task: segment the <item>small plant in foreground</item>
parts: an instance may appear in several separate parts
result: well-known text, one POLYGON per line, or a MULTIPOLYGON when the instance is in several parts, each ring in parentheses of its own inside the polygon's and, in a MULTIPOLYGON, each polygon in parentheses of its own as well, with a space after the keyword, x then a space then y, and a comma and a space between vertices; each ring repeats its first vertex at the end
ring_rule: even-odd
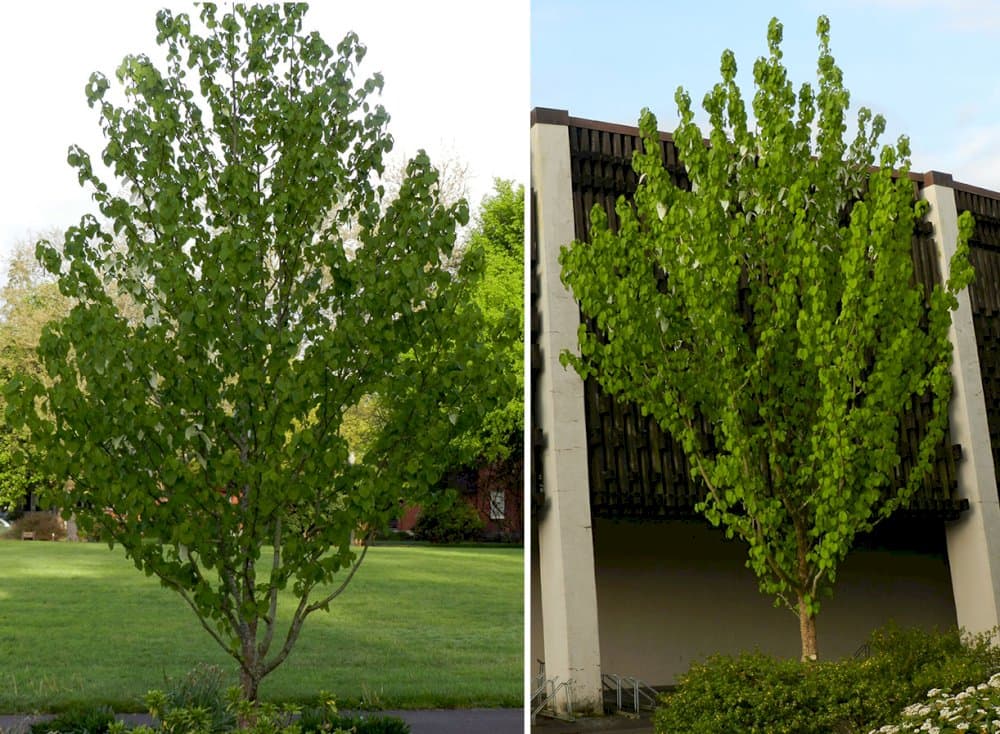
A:
MULTIPOLYGON (((241 694, 240 688, 230 688, 227 694, 229 702, 228 706, 229 710, 235 713, 237 720, 241 723, 238 731, 247 734, 301 734, 301 729, 296 720, 301 710, 293 704, 284 704, 280 706, 270 703, 264 703, 248 701, 241 694)), ((335 734, 341 734, 338 730, 335 734)))
POLYGON ((303 734, 349 732, 353 734, 410 734, 410 728, 408 724, 398 717, 374 715, 343 716, 335 712, 331 713, 322 709, 315 708, 304 710, 299 721, 299 725, 303 734))
POLYGON ((31 734, 47 734, 51 733, 68 734, 104 734, 110 731, 115 721, 114 712, 107 706, 92 706, 72 709, 61 714, 50 720, 37 723, 31 726, 31 734))
POLYGON ((212 733, 231 731, 235 722, 235 717, 225 702, 226 677, 222 669, 217 665, 199 664, 184 676, 178 679, 166 679, 167 690, 162 703, 158 699, 154 698, 158 710, 162 711, 164 721, 171 718, 172 726, 196 725, 202 726, 212 733), (174 717, 174 712, 184 712, 174 717), (182 720, 188 721, 185 725, 182 720))
POLYGON ((937 688, 927 691, 927 702, 912 704, 904 709, 898 724, 885 725, 876 730, 872 730, 869 734, 907 734, 921 732, 932 734, 953 734, 959 732, 966 732, 978 734, 995 734, 1000 731, 1000 674, 995 674, 987 682, 968 687, 956 694, 937 688))

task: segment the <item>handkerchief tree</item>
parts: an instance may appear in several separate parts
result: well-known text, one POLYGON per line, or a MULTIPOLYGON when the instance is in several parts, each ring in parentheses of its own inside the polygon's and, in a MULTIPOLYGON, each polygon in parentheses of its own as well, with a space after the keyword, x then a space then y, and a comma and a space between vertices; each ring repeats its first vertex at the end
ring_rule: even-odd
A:
POLYGON ((915 223, 926 212, 907 176, 909 145, 905 137, 875 154, 885 121, 862 107, 853 143, 844 141, 849 94, 829 49, 829 22, 819 18, 818 90, 804 83, 796 94, 781 62, 782 26, 773 19, 768 30, 769 55, 756 61, 751 123, 737 82, 733 53, 722 54, 721 81, 703 98, 710 125, 707 143, 695 121, 688 93, 678 88, 679 125, 674 138, 691 190, 677 187, 663 164, 655 117, 645 110, 640 123, 644 147, 633 159, 639 182, 633 201, 618 200, 618 229, 611 229, 604 211, 594 208, 590 243, 575 243, 562 253, 562 273, 591 325, 580 327, 580 356, 563 355, 583 376, 593 375, 606 392, 634 402, 680 442, 707 497, 698 507, 709 521, 748 544, 748 562, 763 590, 798 615, 803 660, 817 658, 816 623, 821 593, 833 588, 838 567, 857 537, 906 502, 927 473, 947 426, 947 409, 951 394, 949 324, 956 293, 972 280, 966 243, 973 222, 965 216, 948 283, 929 294, 929 309, 912 273, 911 242, 915 223), (900 415, 914 396, 932 395, 934 407, 905 486, 893 487, 900 415))
POLYGON ((41 244, 37 254, 75 304, 68 316, 48 326, 39 349, 49 380, 16 379, 7 392, 54 475, 73 478, 51 502, 76 513, 84 532, 125 550, 137 567, 182 595, 209 634, 239 663, 242 693, 253 702, 261 680, 287 658, 307 617, 341 593, 365 556, 351 541, 360 528, 383 528, 399 509, 401 497, 415 502, 454 458, 449 443, 492 407, 490 387, 505 359, 480 345, 481 319, 469 296, 478 270, 474 257, 449 266, 457 226, 468 221, 467 204, 442 204, 437 173, 422 151, 410 162, 391 202, 378 180, 391 144, 387 113, 370 99, 383 85, 378 74, 357 86, 353 76, 365 50, 351 33, 332 49, 317 33, 302 33, 303 4, 235 8, 223 15, 206 3, 200 13, 205 35, 193 33, 189 16, 160 11, 155 24, 168 62, 163 73, 145 56, 128 56, 118 70, 119 96, 104 76, 94 73, 87 87, 88 103, 99 111, 106 142, 102 157, 117 183, 104 182, 86 152, 73 146, 68 159, 92 193, 103 217, 84 216, 59 247, 41 244), (345 412, 376 395, 385 415, 361 458, 352 457, 340 428, 345 412), (286 589, 298 600, 291 610, 278 603, 286 589))

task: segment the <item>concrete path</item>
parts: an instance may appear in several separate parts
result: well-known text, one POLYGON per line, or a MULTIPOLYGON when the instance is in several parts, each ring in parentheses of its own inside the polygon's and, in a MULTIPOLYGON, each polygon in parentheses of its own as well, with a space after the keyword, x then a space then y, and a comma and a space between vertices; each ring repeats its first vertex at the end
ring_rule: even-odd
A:
POLYGON ((602 717, 582 718, 571 721, 563 721, 539 716, 535 724, 531 726, 531 734, 652 734, 654 731, 651 714, 644 711, 640 716, 620 715, 607 715, 602 717))
POLYGON ((389 715, 399 716, 410 725, 412 734, 524 734, 525 714, 524 709, 456 709, 454 710, 425 710, 380 712, 389 715))
MULTIPOLYGON (((522 734, 524 730, 524 711, 520 709, 448 709, 444 710, 413 710, 376 712, 380 715, 399 716, 411 726, 411 734, 522 734)), ((45 715, 0 715, 0 734, 28 734, 31 724, 52 717, 45 715)), ((147 714, 123 714, 118 717, 133 724, 153 723, 147 714)))

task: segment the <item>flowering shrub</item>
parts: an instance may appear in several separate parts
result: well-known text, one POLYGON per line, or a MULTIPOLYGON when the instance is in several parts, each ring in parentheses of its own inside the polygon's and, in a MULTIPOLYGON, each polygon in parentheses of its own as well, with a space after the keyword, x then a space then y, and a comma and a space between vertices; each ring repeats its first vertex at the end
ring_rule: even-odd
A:
POLYGON ((988 682, 968 687, 956 694, 936 687, 927 692, 927 703, 915 703, 902 710, 900 723, 883 726, 869 734, 954 734, 962 731, 971 734, 1000 734, 1000 673, 992 676, 988 682))

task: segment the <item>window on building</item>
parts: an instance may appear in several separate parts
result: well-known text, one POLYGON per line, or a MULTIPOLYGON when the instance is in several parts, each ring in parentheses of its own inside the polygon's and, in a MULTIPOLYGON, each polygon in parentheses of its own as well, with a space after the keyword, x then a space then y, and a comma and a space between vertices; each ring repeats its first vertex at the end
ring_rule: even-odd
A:
POLYGON ((491 520, 503 520, 505 517, 505 491, 490 491, 490 503, 489 516, 491 520))

